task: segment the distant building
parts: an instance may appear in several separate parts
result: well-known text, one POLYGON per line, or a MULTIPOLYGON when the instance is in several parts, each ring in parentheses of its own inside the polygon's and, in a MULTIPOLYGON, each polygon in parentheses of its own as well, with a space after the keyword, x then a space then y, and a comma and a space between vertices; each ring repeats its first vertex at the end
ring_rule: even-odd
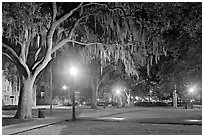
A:
POLYGON ((18 105, 18 103, 20 87, 19 85, 17 76, 14 76, 13 79, 13 84, 12 86, 12 82, 8 81, 9 80, 5 78, 7 77, 3 74, 5 73, 2 73, 2 106, 7 105, 18 105))

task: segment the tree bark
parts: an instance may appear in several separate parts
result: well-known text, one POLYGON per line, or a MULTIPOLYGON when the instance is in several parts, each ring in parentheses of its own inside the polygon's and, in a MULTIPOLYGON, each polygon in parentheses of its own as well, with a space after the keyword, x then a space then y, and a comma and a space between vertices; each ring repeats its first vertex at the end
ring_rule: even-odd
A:
POLYGON ((21 84, 19 100, 18 105, 18 109, 15 116, 14 117, 14 118, 21 119, 28 119, 32 118, 32 102, 33 98, 32 97, 33 91, 34 79, 30 77, 26 78, 22 76, 21 79, 21 84))
POLYGON ((97 80, 94 78, 92 78, 91 81, 92 95, 92 99, 91 108, 93 109, 97 109, 97 103, 98 89, 99 86, 97 80))

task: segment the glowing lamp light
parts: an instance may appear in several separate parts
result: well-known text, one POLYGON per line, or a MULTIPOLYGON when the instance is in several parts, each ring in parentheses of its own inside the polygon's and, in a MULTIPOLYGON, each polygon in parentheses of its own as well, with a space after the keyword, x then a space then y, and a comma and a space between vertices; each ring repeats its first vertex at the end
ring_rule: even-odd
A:
POLYGON ((71 67, 69 71, 70 75, 75 76, 77 75, 77 69, 75 67, 71 67))
POLYGON ((193 93, 195 91, 195 87, 191 87, 189 90, 190 93, 193 93))
POLYGON ((120 89, 116 89, 116 94, 120 94, 120 89))
POLYGON ((64 85, 62 88, 64 90, 68 89, 66 88, 68 87, 64 85))

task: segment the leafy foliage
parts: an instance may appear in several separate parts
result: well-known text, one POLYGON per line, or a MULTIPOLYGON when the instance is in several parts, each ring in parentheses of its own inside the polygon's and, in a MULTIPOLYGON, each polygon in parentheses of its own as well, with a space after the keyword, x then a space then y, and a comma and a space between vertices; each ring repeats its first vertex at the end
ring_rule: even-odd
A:
POLYGON ((200 85, 202 78, 201 76, 202 72, 201 70, 202 66, 202 48, 201 35, 202 31, 201 26, 201 3, 185 3, 177 6, 179 12, 178 13, 175 20, 171 22, 171 29, 163 33, 165 42, 167 43, 168 52, 168 56, 164 57, 161 57, 159 64, 160 65, 157 76, 159 76, 160 81, 159 83, 160 91, 172 94, 176 83, 176 85, 178 94, 181 96, 186 90, 186 85, 200 85))
POLYGON ((2 60, 2 64, 3 76, 5 76, 5 78, 13 84, 14 78, 14 76, 19 76, 17 69, 14 63, 12 63, 7 57, 6 59, 3 55, 2 60))

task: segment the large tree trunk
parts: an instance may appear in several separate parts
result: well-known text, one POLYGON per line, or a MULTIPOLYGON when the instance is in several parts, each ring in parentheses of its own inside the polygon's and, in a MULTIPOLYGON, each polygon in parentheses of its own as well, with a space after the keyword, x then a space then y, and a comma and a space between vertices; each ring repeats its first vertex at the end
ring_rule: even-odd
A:
POLYGON ((21 79, 21 84, 19 100, 18 105, 18 109, 15 116, 14 117, 14 118, 23 119, 28 119, 32 118, 32 103, 33 97, 32 99, 33 90, 34 80, 36 80, 30 77, 26 78, 22 76, 21 79))
POLYGON ((98 89, 99 86, 97 80, 94 78, 92 78, 91 81, 92 95, 92 99, 91 108, 93 109, 97 109, 97 103, 98 89))

